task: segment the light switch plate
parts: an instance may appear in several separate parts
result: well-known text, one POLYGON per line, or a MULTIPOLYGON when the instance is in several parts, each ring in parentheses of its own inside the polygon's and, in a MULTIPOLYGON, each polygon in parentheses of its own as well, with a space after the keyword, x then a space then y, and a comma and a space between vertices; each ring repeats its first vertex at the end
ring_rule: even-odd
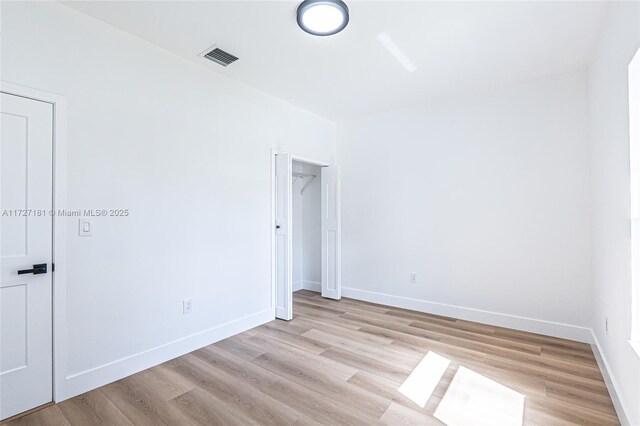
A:
POLYGON ((82 218, 80 219, 79 220, 79 236, 92 236, 93 234, 93 220, 91 219, 82 218))

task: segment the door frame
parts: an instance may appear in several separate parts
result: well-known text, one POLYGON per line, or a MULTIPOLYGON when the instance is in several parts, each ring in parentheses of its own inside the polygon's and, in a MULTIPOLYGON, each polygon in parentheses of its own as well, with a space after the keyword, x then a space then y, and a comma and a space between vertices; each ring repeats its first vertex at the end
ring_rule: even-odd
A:
POLYGON ((278 153, 283 154, 289 154, 292 161, 302 162, 322 167, 327 167, 331 165, 329 162, 322 160, 298 154, 283 150, 272 148, 270 156, 271 167, 270 171, 271 191, 271 211, 269 224, 271 229, 270 236, 271 234, 271 307, 275 319, 277 305, 276 300, 277 291, 276 274, 276 230, 275 226, 276 216, 276 156, 278 153))
MULTIPOLYGON (((66 224, 63 218, 52 214, 52 261, 55 265, 55 273, 52 267, 52 358, 53 362, 52 375, 52 390, 53 402, 59 402, 66 399, 66 386, 67 334, 66 311, 67 277, 66 224)), ((51 104, 53 108, 53 147, 52 206, 54 210, 66 208, 67 191, 67 100, 65 96, 0 80, 0 92, 51 104)))

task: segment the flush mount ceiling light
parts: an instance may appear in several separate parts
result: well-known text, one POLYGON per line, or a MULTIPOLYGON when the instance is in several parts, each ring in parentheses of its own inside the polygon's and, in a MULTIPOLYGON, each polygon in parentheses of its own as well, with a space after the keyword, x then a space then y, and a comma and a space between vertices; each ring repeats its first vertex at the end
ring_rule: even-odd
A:
POLYGON ((320 36, 327 36, 335 34, 343 30, 347 25, 349 21, 349 11, 347 6, 342 0, 305 0, 298 6, 297 13, 297 22, 301 29, 310 34, 320 36))

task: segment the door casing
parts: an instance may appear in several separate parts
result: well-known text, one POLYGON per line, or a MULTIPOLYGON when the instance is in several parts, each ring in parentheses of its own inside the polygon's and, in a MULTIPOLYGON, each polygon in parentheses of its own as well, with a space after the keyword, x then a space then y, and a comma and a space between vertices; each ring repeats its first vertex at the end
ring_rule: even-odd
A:
MULTIPOLYGON (((67 375, 66 366, 67 354, 66 339, 67 335, 66 312, 66 301, 67 281, 66 224, 64 219, 52 215, 52 262, 55 266, 55 272, 52 271, 52 303, 53 345, 52 349, 53 373, 52 393, 54 402, 60 402, 67 398, 65 385, 67 375)), ((66 162, 67 154, 67 102, 65 96, 23 86, 2 80, 0 84, 0 92, 16 96, 48 103, 53 106, 53 158, 52 197, 54 210, 65 208, 67 196, 67 166, 66 162)))

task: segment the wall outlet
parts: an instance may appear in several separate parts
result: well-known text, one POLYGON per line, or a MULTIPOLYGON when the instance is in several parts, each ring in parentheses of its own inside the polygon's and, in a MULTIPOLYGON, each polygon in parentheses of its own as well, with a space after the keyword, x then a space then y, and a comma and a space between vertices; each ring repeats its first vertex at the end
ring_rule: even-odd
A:
POLYGON ((92 236, 93 234, 93 219, 82 218, 80 219, 79 220, 79 224, 78 235, 81 236, 92 236))
POLYGON ((191 298, 187 298, 183 300, 183 314, 187 314, 191 313, 192 309, 192 302, 191 298))
POLYGON ((607 335, 608 333, 608 317, 605 317, 605 331, 607 335))
POLYGON ((417 273, 415 272, 411 272, 409 275, 409 282, 412 284, 416 284, 417 282, 417 273))

